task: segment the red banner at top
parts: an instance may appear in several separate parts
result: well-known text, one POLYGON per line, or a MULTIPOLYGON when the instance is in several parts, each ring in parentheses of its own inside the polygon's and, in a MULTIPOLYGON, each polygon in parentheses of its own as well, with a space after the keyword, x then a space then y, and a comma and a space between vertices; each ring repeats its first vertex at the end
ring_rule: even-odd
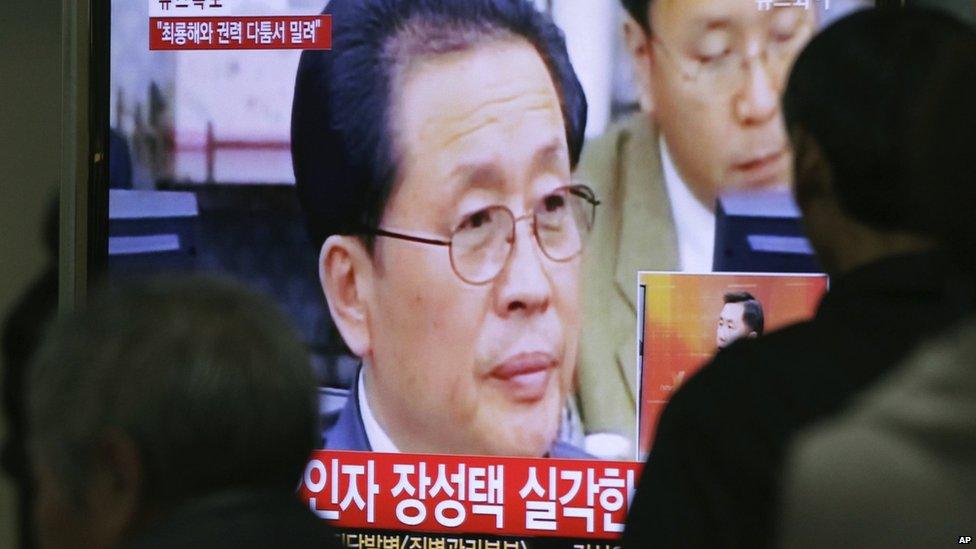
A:
POLYGON ((227 17, 150 17, 150 50, 219 50, 242 49, 330 49, 332 41, 331 15, 307 16, 227 17))
POLYGON ((299 492, 314 513, 343 528, 484 534, 502 536, 555 536, 566 538, 613 540, 621 535, 641 463, 579 460, 370 453, 366 452, 317 451, 307 466, 299 492))

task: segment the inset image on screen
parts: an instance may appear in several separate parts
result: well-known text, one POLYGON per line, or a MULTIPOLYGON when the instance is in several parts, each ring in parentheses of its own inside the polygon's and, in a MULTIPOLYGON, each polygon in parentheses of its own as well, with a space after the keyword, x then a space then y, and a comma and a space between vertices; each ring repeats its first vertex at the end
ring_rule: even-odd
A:
POLYGON ((671 395, 717 353, 741 339, 760 338, 766 333, 811 318, 828 286, 827 275, 779 274, 691 274, 652 272, 643 272, 638 275, 641 306, 639 323, 640 403, 640 447, 642 456, 646 456, 653 438, 658 418, 671 395))

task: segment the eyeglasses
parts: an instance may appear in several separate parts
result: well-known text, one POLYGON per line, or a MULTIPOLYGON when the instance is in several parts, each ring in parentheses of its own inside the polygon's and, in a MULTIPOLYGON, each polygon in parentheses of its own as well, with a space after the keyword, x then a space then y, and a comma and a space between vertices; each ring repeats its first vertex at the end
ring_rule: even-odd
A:
POLYGON ((728 50, 718 55, 692 58, 675 54, 651 29, 651 41, 659 45, 665 56, 674 64, 685 79, 705 90, 711 91, 736 90, 742 85, 751 59, 757 58, 762 61, 765 67, 776 75, 785 75, 789 65, 802 48, 812 31, 812 20, 799 25, 788 33, 776 34, 757 52, 752 54, 746 53, 743 46, 728 50))
POLYGON ((530 212, 517 218, 510 209, 501 205, 490 206, 465 216, 446 240, 427 238, 378 228, 364 231, 368 234, 439 246, 449 246, 451 266, 459 278, 472 285, 488 284, 501 273, 514 247, 516 223, 531 218, 535 238, 546 257, 556 262, 567 262, 580 254, 594 222, 596 206, 600 204, 592 189, 584 185, 573 185, 559 188, 544 196, 530 212))

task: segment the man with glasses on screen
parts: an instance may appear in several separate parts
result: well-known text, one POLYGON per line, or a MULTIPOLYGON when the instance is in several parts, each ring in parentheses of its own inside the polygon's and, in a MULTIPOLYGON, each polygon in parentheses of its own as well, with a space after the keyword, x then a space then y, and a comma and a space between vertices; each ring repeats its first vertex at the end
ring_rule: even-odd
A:
POLYGON ((588 433, 611 432, 633 439, 636 404, 636 271, 646 270, 712 271, 716 198, 725 191, 782 187, 789 183, 790 157, 778 101, 790 64, 816 28, 814 6, 762 9, 754 0, 622 0, 628 14, 623 29, 639 86, 641 110, 611 127, 603 137, 588 145, 579 170, 603 201, 603 211, 593 231, 591 252, 584 267, 584 326, 580 368, 580 406, 585 427, 588 433))
POLYGON ((332 52, 305 52, 299 69, 293 115, 293 153, 299 194, 320 250, 319 273, 332 317, 348 347, 363 363, 345 406, 325 433, 325 448, 393 452, 583 457, 582 451, 557 439, 573 380, 580 329, 580 258, 599 203, 590 188, 574 183, 570 175, 581 151, 586 104, 558 29, 528 1, 516 0, 337 1, 329 5, 335 26, 332 52))
MULTIPOLYGON (((811 318, 753 339, 740 339, 717 354, 674 392, 657 421, 655 437, 632 504, 622 547, 727 547, 760 549, 774 546, 785 452, 801 431, 854 405, 860 395, 900 372, 900 365, 925 340, 947 329, 973 309, 972 289, 955 263, 960 255, 957 243, 966 231, 947 231, 948 226, 963 227, 970 217, 968 207, 959 224, 947 223, 944 205, 952 194, 940 179, 939 156, 927 153, 914 160, 921 141, 914 132, 930 90, 940 85, 940 61, 960 53, 959 45, 974 43, 972 28, 938 11, 903 8, 865 10, 839 20, 814 37, 797 58, 784 93, 783 110, 794 162, 793 194, 817 258, 831 278, 829 290, 811 318)), ((834 537, 839 543, 809 543, 818 547, 860 547, 855 538, 834 537)), ((926 142, 946 142, 949 136, 936 132, 926 142)), ((946 126, 944 120, 925 120, 940 130, 946 126)), ((907 547, 929 546, 895 543, 907 547)))

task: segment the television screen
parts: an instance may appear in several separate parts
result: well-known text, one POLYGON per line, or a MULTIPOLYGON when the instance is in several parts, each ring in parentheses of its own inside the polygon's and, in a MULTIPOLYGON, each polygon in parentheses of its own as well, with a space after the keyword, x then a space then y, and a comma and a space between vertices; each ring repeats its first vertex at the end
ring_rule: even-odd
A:
MULTIPOLYGON (((673 373, 676 364, 639 360, 639 344, 668 322, 645 324, 641 270, 699 276, 719 270, 784 272, 769 257, 810 258, 795 215, 782 217, 787 233, 768 235, 748 224, 774 203, 789 211, 790 155, 777 102, 793 59, 819 27, 868 1, 657 0, 631 12, 615 1, 529 0, 139 0, 111 2, 107 264, 109 280, 163 272, 203 272, 232 277, 273 298, 289 314, 307 344, 320 385, 323 447, 310 462, 298 491, 315 513, 339 527, 344 545, 432 547, 530 546, 538 539, 611 544, 620 534, 647 446, 646 427, 657 407, 641 406, 641 388, 673 373), (769 202, 742 200, 742 191, 759 191, 769 202)), ((788 277, 761 279, 792 319, 803 317, 825 282, 819 277, 791 286, 788 277)))

